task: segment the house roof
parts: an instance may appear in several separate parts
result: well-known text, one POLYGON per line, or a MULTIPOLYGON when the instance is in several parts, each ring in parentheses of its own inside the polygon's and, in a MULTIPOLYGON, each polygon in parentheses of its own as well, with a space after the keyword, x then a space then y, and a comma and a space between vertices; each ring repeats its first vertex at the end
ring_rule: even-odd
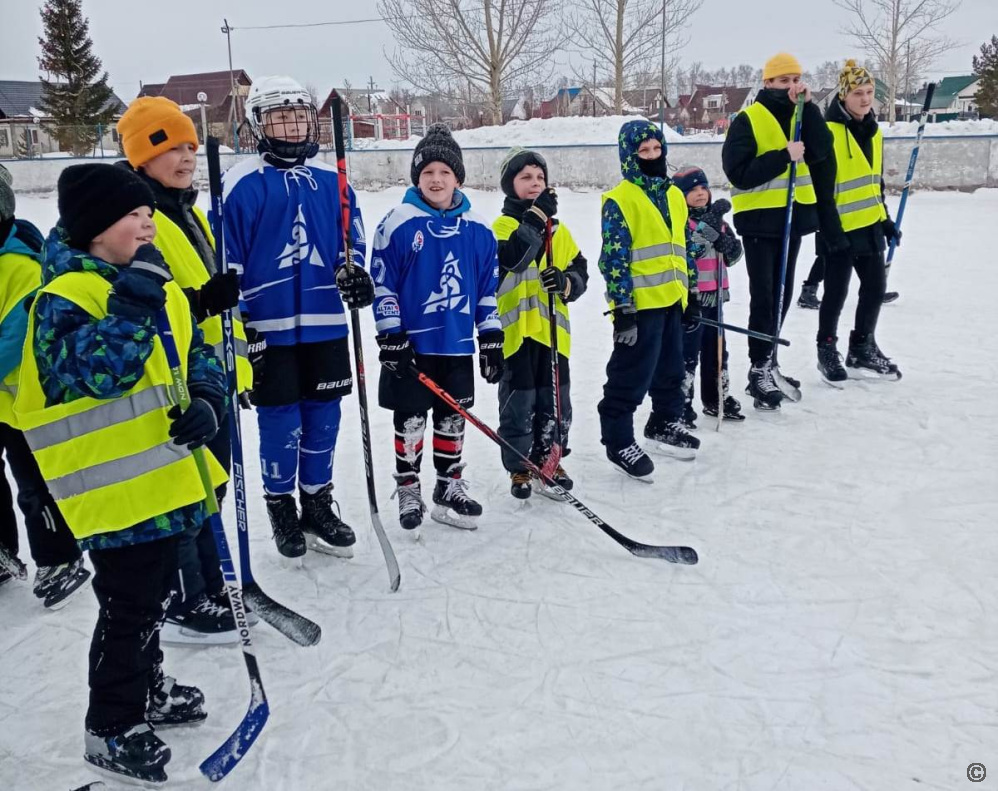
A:
MULTIPOLYGON (((213 107, 220 106, 228 100, 231 89, 230 73, 226 70, 222 71, 171 76, 165 84, 146 84, 139 96, 164 96, 182 106, 186 106, 198 104, 197 94, 202 91, 208 95, 207 105, 213 107)), ((233 72, 232 76, 238 85, 251 85, 252 81, 246 72, 240 69, 233 72)))
MULTIPOLYGON (((623 95, 624 101, 633 106, 643 108, 657 103, 662 93, 660 87, 647 87, 649 88, 629 89, 623 91, 623 95)), ((668 101, 665 105, 668 106, 668 101)))
MULTIPOLYGON (((959 93, 978 79, 975 75, 965 75, 946 77, 937 83, 929 109, 947 109, 959 93)), ((923 105, 926 91, 923 87, 917 94, 914 101, 919 105, 923 105)))
POLYGON ((166 83, 144 83, 138 95, 139 97, 146 96, 153 97, 161 95, 166 83))
MULTIPOLYGON (((0 118, 21 117, 33 116, 32 109, 41 114, 43 101, 43 86, 41 81, 22 81, 0 80, 0 118)), ((115 93, 108 103, 119 113, 124 111, 125 105, 115 93)))

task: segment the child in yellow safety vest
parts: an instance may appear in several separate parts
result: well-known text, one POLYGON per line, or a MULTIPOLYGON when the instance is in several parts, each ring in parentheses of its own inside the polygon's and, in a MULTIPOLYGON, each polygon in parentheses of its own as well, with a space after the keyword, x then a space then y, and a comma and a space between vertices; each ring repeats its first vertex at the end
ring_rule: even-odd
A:
MULTIPOLYGON (((212 440, 226 414, 225 384, 221 366, 192 317, 189 303, 154 245, 153 194, 142 179, 122 168, 98 163, 66 167, 58 181, 59 222, 46 241, 43 280, 30 314, 14 412, 63 516, 82 548, 88 550, 94 570, 93 588, 100 607, 89 654, 90 703, 85 720, 85 759, 96 766, 147 782, 165 782, 170 750, 152 729, 156 726, 197 724, 206 718, 203 693, 162 674, 159 628, 176 567, 178 536, 207 520, 204 486, 190 451, 212 440), (171 332, 192 399, 185 412, 177 404, 173 377, 159 332, 171 332)), ((226 481, 223 469, 207 453, 212 485, 226 481)))
MULTIPOLYGON (((585 292, 588 280, 587 263, 566 226, 555 218, 559 203, 554 189, 549 186, 547 163, 539 153, 515 147, 505 157, 499 174, 505 198, 501 215, 492 225, 498 241, 499 279, 497 306, 504 333, 505 372, 499 384, 499 435, 540 467, 550 455, 556 435, 556 409, 551 356, 549 295, 554 295, 558 356, 561 455, 568 455, 567 441, 571 420, 569 357, 571 336, 568 306, 585 292), (547 245, 550 240, 552 262, 548 262, 547 245)), ((520 457, 503 447, 502 463, 511 476, 511 494, 518 499, 530 498, 532 487, 544 492, 544 484, 527 471, 520 457)), ((563 489, 570 490, 574 483, 559 463, 552 477, 563 489)))

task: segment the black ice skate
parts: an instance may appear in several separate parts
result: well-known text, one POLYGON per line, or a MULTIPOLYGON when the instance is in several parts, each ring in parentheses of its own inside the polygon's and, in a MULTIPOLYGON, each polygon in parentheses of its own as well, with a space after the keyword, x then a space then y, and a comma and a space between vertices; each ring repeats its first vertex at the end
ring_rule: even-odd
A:
POLYGON ((117 734, 106 736, 99 736, 88 731, 85 732, 85 748, 84 759, 95 767, 112 774, 151 784, 162 784, 168 780, 164 768, 171 758, 171 751, 147 723, 142 723, 117 734))
POLYGON ((66 605, 73 595, 84 587, 92 574, 85 568, 82 556, 72 562, 55 566, 42 566, 37 569, 33 586, 33 592, 36 597, 42 600, 44 608, 56 610, 66 605))
POLYGON ((848 353, 846 359, 846 366, 857 370, 861 378, 878 378, 893 381, 901 380, 901 373, 898 368, 878 347, 872 334, 862 336, 852 332, 850 336, 848 353))
POLYGON ((782 401, 785 396, 778 388, 773 378, 771 364, 769 360, 751 367, 748 376, 748 385, 745 392, 754 398, 754 407, 761 411, 772 411, 779 410, 782 401))
POLYGON ((511 472, 511 481, 510 492, 513 497, 517 499, 524 500, 529 499, 533 491, 531 485, 532 473, 525 471, 511 472))
POLYGON ((240 639, 232 613, 227 601, 223 604, 202 593, 188 611, 167 616, 161 628, 160 640, 164 643, 174 645, 222 645, 238 643, 240 639))
POLYGON ((607 457, 616 468, 632 478, 648 483, 652 482, 651 476, 654 471, 654 463, 637 442, 615 451, 607 447, 606 452, 607 457))
MULTIPOLYGON (((233 625, 235 629, 235 620, 231 613, 231 606, 226 589, 223 586, 223 589, 213 594, 207 594, 208 598, 213 604, 226 610, 230 614, 228 619, 233 625)), ((254 627, 259 623, 260 619, 256 612, 251 608, 248 602, 244 598, 243 606, 247 624, 250 627, 254 627)))
POLYGON ((207 713, 204 709, 204 695, 197 687, 178 684, 175 679, 169 676, 162 676, 154 685, 151 691, 146 713, 146 721, 157 728, 199 725, 207 719, 207 713))
POLYGON ((419 529, 423 520, 423 515, 427 509, 421 495, 421 485, 417 475, 410 473, 395 473, 394 476, 397 483, 396 489, 392 496, 398 498, 399 516, 400 525, 405 531, 410 531, 414 538, 418 540, 419 536, 419 529))
POLYGON ((882 300, 882 304, 891 304, 899 299, 899 292, 893 291, 885 292, 882 300))
POLYGON ((840 383, 848 380, 848 375, 842 364, 842 359, 836 347, 837 338, 831 337, 817 343, 817 369, 826 383, 838 389, 844 389, 840 383))
POLYGON ((802 286, 801 293, 797 303, 799 307, 806 309, 812 309, 816 310, 820 308, 821 302, 817 295, 817 285, 809 285, 805 283, 802 286))
POLYGON ((687 432, 680 421, 674 421, 668 422, 658 418, 653 413, 649 418, 644 430, 644 436, 652 442, 651 448, 669 457, 687 461, 695 459, 696 453, 700 446, 700 440, 687 432))
MULTIPOLYGON (((535 476, 531 476, 531 485, 536 492, 552 499, 564 502, 563 498, 551 489, 544 480, 535 476)), ((560 464, 559 464, 551 477, 556 485, 567 491, 571 491, 574 486, 574 482, 560 464)))
MULTIPOLYGON (((745 420, 745 416, 742 412, 741 404, 732 396, 727 396, 724 400, 724 408, 723 419, 727 421, 736 421, 740 422, 745 420)), ((716 403, 708 403, 703 406, 703 414, 712 417, 717 417, 718 413, 718 409, 716 403)))
POLYGON ((449 467, 446 474, 437 473, 437 479, 432 498, 435 506, 431 512, 431 518, 437 522, 468 530, 477 529, 477 519, 482 515, 482 506, 467 495, 467 482, 460 476, 465 464, 455 463, 449 467))
POLYGON ((356 542, 354 531, 333 511, 332 484, 328 484, 312 495, 302 491, 300 495, 302 512, 300 525, 309 547, 317 551, 343 558, 353 558, 353 546, 356 542))
POLYGON ((281 555, 288 558, 297 558, 303 556, 307 550, 306 541, 299 522, 297 506, 292 495, 273 495, 267 494, 265 498, 269 517, 273 528, 273 537, 278 550, 281 555))

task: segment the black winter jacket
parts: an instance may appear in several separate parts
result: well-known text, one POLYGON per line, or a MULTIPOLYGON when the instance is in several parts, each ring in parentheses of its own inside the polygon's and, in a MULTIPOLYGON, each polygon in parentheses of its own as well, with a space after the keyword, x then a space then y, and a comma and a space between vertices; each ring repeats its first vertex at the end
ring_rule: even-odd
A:
MULTIPOLYGON (((741 112, 732 122, 722 147, 722 167, 730 183, 738 189, 752 189, 778 177, 790 163, 789 153, 784 148, 757 156, 757 146, 749 118, 741 112)), ((828 195, 834 194, 833 140, 819 109, 811 101, 803 106, 801 139, 805 147, 804 162, 808 165, 816 193, 828 195)), ((782 238, 785 224, 785 208, 746 211, 734 215, 735 228, 741 236, 782 238)), ((772 113, 782 128, 788 128, 795 109, 783 91, 780 96, 764 88, 755 99, 772 113)), ((801 236, 815 232, 818 228, 818 216, 816 206, 796 204, 794 208, 791 230, 792 235, 801 236)))

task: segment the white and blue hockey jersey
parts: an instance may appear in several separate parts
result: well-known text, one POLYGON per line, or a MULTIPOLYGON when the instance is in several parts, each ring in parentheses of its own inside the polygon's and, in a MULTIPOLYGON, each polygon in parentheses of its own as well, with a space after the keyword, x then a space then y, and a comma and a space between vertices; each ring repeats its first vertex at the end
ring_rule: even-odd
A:
MULTIPOLYGON (((260 157, 238 163, 223 175, 223 202, 228 261, 239 274, 245 325, 265 334, 267 343, 278 346, 325 341, 347 336, 348 319, 335 282, 335 270, 344 263, 337 169, 315 158, 293 168, 279 169, 260 157)), ((363 267, 367 251, 363 224, 353 191, 349 189, 352 229, 353 263, 363 267)))
POLYGON ((410 187, 401 205, 391 210, 379 224, 373 245, 371 273, 375 283, 374 311, 378 333, 405 331, 415 351, 422 354, 455 356, 475 354, 474 329, 480 333, 502 328, 497 314, 496 291, 498 280, 497 242, 488 223, 472 211, 467 197, 456 191, 458 206, 443 211, 432 208, 422 198, 417 188, 410 187))

